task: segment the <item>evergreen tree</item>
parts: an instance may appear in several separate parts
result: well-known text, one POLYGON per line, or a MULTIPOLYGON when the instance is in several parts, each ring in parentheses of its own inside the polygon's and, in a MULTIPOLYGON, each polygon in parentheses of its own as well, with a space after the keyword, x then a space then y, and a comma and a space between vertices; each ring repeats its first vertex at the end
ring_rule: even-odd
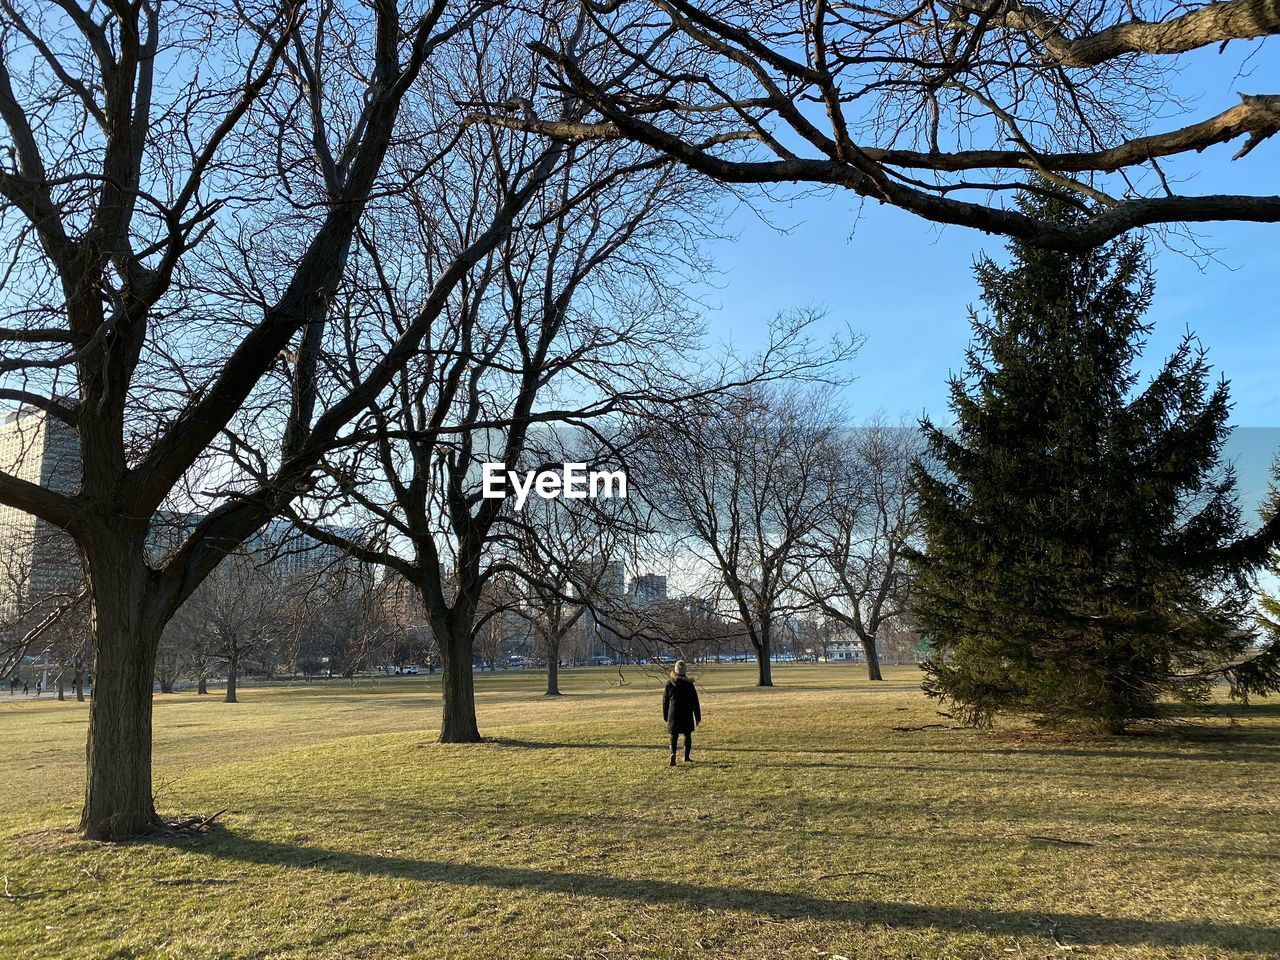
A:
MULTIPOLYGON (((929 694, 951 701, 968 722, 987 723, 998 710, 1029 711, 1050 722, 1081 722, 1117 733, 1136 720, 1157 717, 1164 696, 1201 701, 1224 676, 1243 692, 1277 689, 1277 674, 1254 660, 1248 614, 1252 593, 1245 569, 1228 558, 1242 531, 1233 473, 1219 462, 1230 406, 1226 381, 1212 382, 1207 358, 1189 333, 1150 382, 1142 384, 1136 369, 1150 326, 1143 318, 1152 300, 1153 282, 1144 242, 1130 236, 1086 253, 1060 253, 1013 242, 1007 268, 983 256, 975 268, 985 312, 970 311, 975 334, 963 372, 950 380, 954 430, 923 423, 938 468, 915 470, 927 545, 917 558, 919 618, 932 647, 925 686, 929 694)), ((1066 201, 1027 194, 1021 202, 1026 212, 1070 222, 1085 215, 1066 201)))
MULTIPOLYGON (((1263 693, 1272 688, 1276 677, 1280 672, 1280 594, 1264 590, 1261 594, 1257 615, 1266 643, 1266 652, 1245 663, 1232 679, 1233 684, 1242 694, 1263 693)), ((1280 515, 1280 458, 1277 458, 1272 469, 1272 481, 1268 497, 1260 511, 1266 526, 1272 525, 1280 515)), ((1280 546, 1272 544, 1263 568, 1273 577, 1280 579, 1280 546)))

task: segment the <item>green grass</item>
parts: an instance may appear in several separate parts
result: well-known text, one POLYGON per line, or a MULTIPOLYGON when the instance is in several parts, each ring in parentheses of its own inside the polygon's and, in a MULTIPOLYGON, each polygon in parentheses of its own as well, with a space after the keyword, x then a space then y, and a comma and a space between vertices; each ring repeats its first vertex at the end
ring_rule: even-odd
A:
POLYGON ((509 674, 480 678, 480 725, 495 741, 477 746, 437 745, 439 682, 425 678, 245 690, 239 706, 186 694, 156 697, 156 767, 160 807, 165 814, 225 813, 207 836, 115 846, 79 842, 71 831, 82 789, 84 704, 0 700, 0 862, 8 893, 0 899, 0 958, 730 957, 737 958, 1139 958, 1280 958, 1280 822, 1280 708, 1265 703, 1237 712, 1237 725, 1209 718, 1179 732, 1082 743, 1009 724, 992 732, 951 728, 920 693, 915 670, 893 670, 886 684, 868 684, 855 667, 780 666, 775 690, 755 690, 745 667, 701 671, 705 719, 692 765, 667 768, 657 678, 629 669, 629 686, 611 689, 607 671, 567 671, 561 700, 541 699, 538 676, 509 674))

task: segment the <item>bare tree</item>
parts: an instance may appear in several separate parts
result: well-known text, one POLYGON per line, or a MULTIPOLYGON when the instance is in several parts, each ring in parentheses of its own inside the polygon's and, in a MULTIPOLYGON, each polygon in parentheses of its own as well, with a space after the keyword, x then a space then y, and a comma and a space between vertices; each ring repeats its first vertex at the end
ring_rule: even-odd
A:
POLYGON ((882 680, 877 642, 881 629, 903 616, 909 603, 911 581, 905 552, 921 535, 921 522, 916 509, 912 477, 913 465, 927 454, 921 432, 915 425, 891 425, 879 418, 848 433, 837 446, 839 460, 821 515, 810 531, 801 550, 797 588, 821 615, 852 630, 863 647, 869 679, 882 680))
POLYGON ((520 111, 486 111, 489 121, 556 137, 592 138, 629 137, 726 184, 806 183, 839 187, 861 198, 892 205, 937 223, 965 225, 1059 248, 1091 247, 1134 227, 1218 220, 1280 221, 1280 195, 1185 195, 1165 162, 1180 161, 1177 171, 1218 145, 1239 144, 1232 158, 1238 162, 1280 129, 1280 94, 1244 93, 1238 103, 1192 119, 1193 103, 1176 100, 1170 78, 1180 55, 1200 49, 1238 47, 1241 55, 1220 68, 1225 81, 1250 57, 1268 55, 1254 41, 1280 33, 1280 17, 1272 4, 1248 0, 1205 2, 1093 0, 1071 5, 1038 5, 1020 0, 952 0, 867 6, 816 0, 587 0, 598 30, 609 39, 604 56, 541 44, 538 49, 560 72, 561 84, 594 110, 582 123, 568 124, 520 111), (1039 220, 1000 201, 1031 173, 1071 190, 1095 212, 1071 227, 1039 220))
POLYGON ((50 657, 55 667, 56 698, 61 701, 66 699, 65 689, 68 678, 78 701, 84 702, 84 679, 91 662, 92 635, 89 622, 88 607, 83 594, 79 594, 72 602, 65 604, 54 622, 50 624, 42 639, 48 647, 50 657))
POLYGON ((240 551, 224 560, 211 576, 207 578, 184 606, 202 636, 194 642, 202 652, 206 650, 224 663, 227 676, 224 699, 228 703, 238 703, 238 680, 242 666, 250 656, 260 651, 280 626, 280 583, 252 552, 240 551))
POLYGON ((388 661, 398 672, 409 666, 424 666, 433 673, 438 653, 433 632, 427 622, 420 595, 414 587, 393 571, 383 571, 379 587, 383 609, 393 632, 386 652, 388 661))
POLYGON ((330 313, 343 282, 357 229, 372 199, 394 196, 423 172, 446 164, 457 144, 468 139, 461 112, 436 81, 473 63, 478 22, 508 16, 487 3, 241 3, 92 4, 13 1, 0 8, 0 114, 13 160, 0 174, 0 228, 9 258, 0 310, 0 400, 27 405, 74 430, 80 451, 79 484, 66 493, 8 472, 0 474, 0 500, 69 533, 83 559, 93 619, 96 664, 82 829, 86 837, 116 839, 148 831, 157 822, 151 792, 151 677, 163 625, 222 558, 309 485, 317 463, 345 425, 386 387, 415 350, 459 280, 506 236, 510 222, 553 161, 524 177, 468 245, 453 250, 436 277, 436 292, 403 328, 362 355, 363 376, 345 392, 317 395, 330 313), (238 436, 257 436, 255 471, 234 471, 204 497, 205 515, 161 564, 147 558, 154 517, 167 499, 189 497, 185 486, 213 441, 229 428, 238 436))
POLYGON ((804 542, 816 526, 829 484, 837 425, 812 395, 755 388, 738 391, 728 402, 662 427, 655 434, 636 485, 650 504, 670 522, 672 534, 712 570, 718 583, 721 612, 739 619, 757 658, 759 686, 772 686, 771 662, 784 618, 802 608, 795 595, 796 567, 804 542))
MULTIPOLYGON (((506 549, 524 590, 524 601, 518 609, 532 625, 536 654, 545 659, 547 682, 545 696, 559 696, 559 668, 567 637, 589 612, 596 617, 616 615, 619 600, 613 578, 614 565, 625 553, 624 544, 645 531, 633 519, 626 500, 558 499, 532 501, 521 511, 506 515, 506 549)), ((562 442, 567 439, 557 433, 553 445, 557 460, 597 465, 597 458, 580 444, 562 442)))
POLYGON ((157 654, 155 676, 163 692, 170 692, 179 678, 185 677, 195 681, 198 696, 208 695, 208 679, 213 675, 213 668, 216 660, 215 641, 210 632, 200 600, 206 582, 178 609, 165 626, 157 654))
MULTIPOLYGON (((513 470, 523 459, 531 432, 562 422, 602 431, 596 424, 682 393, 692 379, 680 354, 696 350, 701 329, 679 284, 697 258, 695 244, 704 231, 703 189, 694 178, 667 163, 636 157, 636 147, 619 142, 566 149, 501 246, 481 261, 443 305, 440 323, 389 390, 371 406, 344 448, 330 456, 328 477, 295 512, 302 528, 400 576, 418 590, 443 663, 443 742, 474 742, 481 738, 475 716, 473 661, 486 584, 512 567, 495 543, 507 536, 502 523, 504 501, 482 497, 482 464, 491 462, 513 470), (367 519, 364 544, 317 529, 313 521, 346 510, 367 519)), ((333 373, 338 380, 362 376, 359 345, 367 330, 400 329, 428 293, 415 278, 434 275, 453 247, 472 243, 477 215, 511 193, 513 177, 546 155, 540 137, 512 140, 505 132, 478 125, 490 138, 452 167, 453 189, 469 193, 467 209, 447 208, 429 199, 441 186, 424 177, 414 187, 423 198, 410 217, 361 246, 367 293, 346 305, 351 358, 333 373)), ((470 95, 476 102, 536 98, 521 43, 494 46, 492 70, 470 95)))
POLYGON ((342 556, 334 562, 316 565, 276 581, 277 606, 280 610, 271 623, 270 642, 259 648, 255 661, 265 668, 288 662, 305 676, 318 673, 350 679, 375 667, 403 634, 405 626, 398 620, 398 605, 392 601, 395 584, 375 578, 375 570, 342 556))

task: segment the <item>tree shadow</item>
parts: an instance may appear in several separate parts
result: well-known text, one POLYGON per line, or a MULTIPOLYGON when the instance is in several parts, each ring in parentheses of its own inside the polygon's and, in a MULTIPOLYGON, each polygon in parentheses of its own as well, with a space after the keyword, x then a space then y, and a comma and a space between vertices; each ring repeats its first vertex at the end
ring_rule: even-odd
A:
POLYGON ((666 748, 666 744, 659 738, 649 743, 619 743, 598 741, 580 741, 572 742, 542 741, 503 737, 488 738, 486 742, 499 746, 517 749, 540 750, 569 750, 573 749, 594 750, 650 750, 657 751, 666 748))
MULTIPOLYGON (((994 744, 969 747, 931 746, 820 748, 757 747, 720 744, 709 738, 702 752, 719 756, 737 754, 759 754, 780 757, 777 767, 888 770, 907 772, 1042 777, 1046 776, 1088 778, 1162 780, 1167 779, 1162 773, 1141 771, 1128 766, 1121 770, 1047 769, 1043 767, 946 766, 932 763, 868 762, 861 763, 838 759, 819 761, 802 759, 808 756, 842 758, 909 755, 940 756, 1006 757, 1050 760, 1061 758, 1172 761, 1226 761, 1280 763, 1280 749, 1214 749, 1194 751, 1128 749, 1121 747, 1011 747, 994 744)), ((636 751, 664 754, 668 745, 658 737, 649 742, 576 741, 543 741, 514 738, 496 737, 487 739, 486 743, 522 750, 557 750, 636 751)), ((721 765, 737 765, 721 760, 721 765)))
POLYGON ((1229 950, 1280 951, 1280 929, 1248 924, 1203 920, 1131 919, 1090 914, 1032 910, 1002 910, 971 906, 939 906, 870 899, 828 899, 805 893, 732 886, 714 886, 489 864, 467 864, 316 848, 247 837, 223 829, 181 846, 226 860, 319 871, 577 897, 582 896, 682 907, 694 910, 729 910, 786 920, 831 920, 861 925, 879 924, 904 929, 929 929, 969 934, 977 930, 993 935, 1048 937, 1087 945, 1162 946, 1201 945, 1229 950))
POLYGON ((1275 763, 1280 762, 1280 741, 1273 747, 1265 741, 1223 738, 1219 740, 1188 739, 1182 742, 1186 748, 1200 747, 1200 749, 1136 749, 1119 746, 1104 745, 1096 747, 1080 746, 1008 746, 995 743, 964 748, 953 747, 919 748, 915 752, 935 754, 954 754, 1039 757, 1047 759, 1064 757, 1088 759, 1202 761, 1229 761, 1275 763))

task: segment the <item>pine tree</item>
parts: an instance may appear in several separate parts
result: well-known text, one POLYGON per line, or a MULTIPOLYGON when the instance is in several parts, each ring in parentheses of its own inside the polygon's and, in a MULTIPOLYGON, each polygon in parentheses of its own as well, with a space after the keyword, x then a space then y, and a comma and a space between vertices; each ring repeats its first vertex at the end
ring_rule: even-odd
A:
MULTIPOLYGON (((917 560, 920 623, 931 644, 925 688, 932 695, 953 702, 967 722, 985 723, 1004 710, 1031 712, 1052 723, 1083 723, 1117 733, 1136 720, 1158 717, 1165 696, 1201 701, 1221 678, 1242 679, 1255 693, 1276 688, 1274 674, 1249 677, 1253 638, 1247 627, 1251 592, 1246 572, 1225 559, 1242 532, 1233 472, 1219 462, 1230 406, 1226 381, 1213 382, 1206 356, 1190 333, 1145 385, 1136 370, 1151 325, 1143 319, 1152 301, 1153 279, 1143 241, 1130 236, 1086 253, 1060 253, 1013 242, 1007 268, 983 256, 975 267, 985 311, 970 310, 974 333, 963 373, 950 380, 953 430, 923 424, 937 468, 916 467, 926 545, 917 560)), ((1029 213, 1070 221, 1085 215, 1066 201, 1027 194, 1020 202, 1029 213)))
MULTIPOLYGON (((1261 594, 1256 616, 1262 631, 1265 649, 1242 665, 1231 677, 1232 687, 1244 696, 1254 693, 1261 694, 1276 688, 1280 674, 1280 594, 1264 590, 1261 594)), ((1262 519, 1269 527, 1280 514, 1280 457, 1273 464, 1269 495, 1261 510, 1262 519)), ((1274 578, 1280 579, 1280 546, 1273 544, 1262 568, 1274 578)))

